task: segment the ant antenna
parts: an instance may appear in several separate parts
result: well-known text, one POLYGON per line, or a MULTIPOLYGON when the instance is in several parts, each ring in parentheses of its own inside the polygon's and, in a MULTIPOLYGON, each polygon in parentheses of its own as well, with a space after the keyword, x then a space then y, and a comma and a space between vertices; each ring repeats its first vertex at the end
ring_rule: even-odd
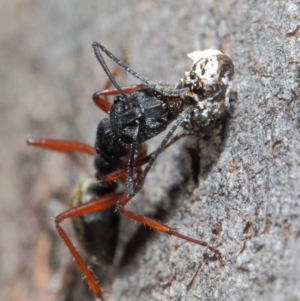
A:
MULTIPOLYGON (((98 49, 99 48, 109 57, 117 64, 123 68, 126 71, 149 86, 149 87, 153 89, 157 92, 162 94, 166 96, 175 97, 180 97, 180 96, 184 97, 185 94, 188 90, 188 88, 178 89, 168 89, 156 83, 151 81, 145 77, 131 69, 127 65, 117 58, 101 44, 97 42, 93 42, 92 46, 99 61, 103 68, 104 70, 104 67, 100 61, 98 57, 100 55, 104 63, 104 61, 98 49)), ((108 67, 105 64, 106 68, 108 67)), ((106 69, 105 72, 107 73, 106 69)))
POLYGON ((97 43, 94 42, 92 45, 95 55, 100 64, 108 77, 115 87, 124 98, 128 101, 129 101, 128 97, 127 96, 122 89, 118 84, 113 76, 110 71, 107 65, 106 64, 104 59, 99 50, 97 43))

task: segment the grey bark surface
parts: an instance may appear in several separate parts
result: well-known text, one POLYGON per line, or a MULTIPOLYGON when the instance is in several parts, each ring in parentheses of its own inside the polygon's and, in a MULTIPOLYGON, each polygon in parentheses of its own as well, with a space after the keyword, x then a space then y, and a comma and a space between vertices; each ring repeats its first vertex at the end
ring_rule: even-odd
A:
MULTIPOLYGON (((0 13, 1 64, 0 68, 1 88, 0 112, 1 128, 0 214, 1 300, 58 300, 57 296, 49 288, 57 287, 53 278, 68 259, 68 253, 55 234, 51 217, 67 208, 72 189, 85 177, 68 159, 60 155, 29 149, 24 145, 27 136, 72 139, 93 144, 97 123, 105 116, 94 107, 91 98, 92 93, 102 88, 106 79, 92 52, 91 43, 98 40, 119 57, 124 56, 131 67, 154 81, 176 83, 190 65, 186 54, 197 49, 218 48, 231 57, 235 65, 234 90, 236 96, 225 122, 221 140, 208 142, 190 138, 181 141, 161 155, 147 179, 144 189, 135 199, 132 206, 134 210, 155 216, 157 208, 165 213, 161 219, 184 234, 201 239, 219 248, 227 261, 223 267, 207 249, 160 233, 152 233, 127 259, 121 267, 115 264, 113 280, 105 287, 107 300, 290 300, 300 300, 300 137, 299 133, 300 121, 300 1, 242 1, 195 0, 191 1, 108 1, 90 2, 78 0, 74 1, 3 1, 0 13), (194 149, 200 156, 201 167, 197 185, 193 178, 188 148, 194 149)), ((133 222, 123 221, 120 242, 121 249, 132 234, 123 230, 133 222)), ((137 82, 133 77, 120 75, 121 85, 137 82)), ((149 144, 152 150, 163 137, 159 137, 149 144)), ((86 162, 92 172, 92 161, 86 162)))

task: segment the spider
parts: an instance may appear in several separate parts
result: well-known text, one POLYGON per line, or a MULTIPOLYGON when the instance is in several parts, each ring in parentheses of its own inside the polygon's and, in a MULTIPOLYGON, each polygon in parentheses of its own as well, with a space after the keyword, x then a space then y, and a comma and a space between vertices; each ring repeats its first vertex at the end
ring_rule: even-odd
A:
POLYGON ((46 149, 67 153, 78 152, 94 156, 95 179, 90 179, 78 186, 73 196, 71 208, 55 217, 56 229, 72 255, 94 294, 103 301, 103 290, 81 255, 77 250, 60 224, 63 220, 71 218, 79 241, 86 253, 93 253, 100 260, 111 262, 115 252, 118 233, 119 219, 117 212, 146 225, 153 229, 205 247, 218 256, 220 262, 224 264, 224 258, 219 250, 202 241, 182 234, 161 222, 127 210, 126 205, 143 187, 147 174, 158 156, 163 150, 183 136, 190 135, 205 135, 223 118, 229 106, 229 97, 234 67, 231 59, 218 50, 195 51, 188 55, 192 62, 192 67, 174 87, 153 82, 133 70, 117 58, 100 43, 94 42, 92 46, 97 59, 111 82, 102 91, 94 93, 93 100, 98 107, 110 115, 101 121, 98 126, 94 147, 76 141, 30 138, 26 141, 29 145, 46 149), (109 70, 103 57, 102 52, 112 59, 116 64, 143 83, 121 88, 115 80, 116 73, 109 70), (166 130, 170 124, 170 128, 154 152, 148 155, 144 143, 166 130), (174 132, 181 125, 185 131, 182 135, 174 136, 174 132), (117 188, 122 181, 127 183, 123 191, 117 193, 117 188), (108 96, 114 96, 113 105, 108 100, 108 96))

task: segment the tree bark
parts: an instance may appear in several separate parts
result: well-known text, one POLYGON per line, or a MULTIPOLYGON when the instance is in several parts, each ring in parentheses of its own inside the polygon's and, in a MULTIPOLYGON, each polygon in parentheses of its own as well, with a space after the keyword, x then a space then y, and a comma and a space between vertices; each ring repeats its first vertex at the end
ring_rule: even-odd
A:
MULTIPOLYGON (((205 141, 190 137, 177 143, 161 155, 147 178, 144 189, 135 199, 132 209, 155 215, 184 234, 203 240, 219 248, 227 261, 223 266, 208 249, 160 233, 132 234, 123 229, 131 224, 125 221, 121 231, 120 248, 125 248, 124 263, 115 266, 112 283, 108 284, 106 298, 112 300, 300 300, 300 215, 300 137, 299 133, 300 99, 300 5, 296 0, 276 1, 219 1, 215 0, 171 1, 112 1, 93 3, 82 1, 48 1, 6 5, 1 18, 8 27, 18 18, 20 23, 1 32, 1 53, 5 59, 1 68, 3 94, 1 116, 5 123, 0 136, 4 144, 2 152, 1 190, 3 195, 0 233, 3 265, 1 279, 6 289, 4 297, 10 300, 56 300, 57 296, 46 292, 49 283, 58 268, 69 256, 56 236, 52 223, 51 216, 65 209, 73 187, 85 177, 68 160, 59 156, 24 148, 26 136, 74 139, 93 144, 96 126, 103 116, 95 110, 90 97, 106 80, 92 53, 90 44, 96 39, 119 57, 123 56, 133 69, 154 81, 176 83, 190 67, 186 54, 198 49, 218 48, 231 57, 235 65, 234 90, 230 111, 225 121, 220 140, 205 141), (143 240, 137 246, 133 238, 143 240)), ((137 83, 133 77, 120 75, 120 85, 137 83)), ((154 148, 164 136, 160 136, 149 144, 154 148)))

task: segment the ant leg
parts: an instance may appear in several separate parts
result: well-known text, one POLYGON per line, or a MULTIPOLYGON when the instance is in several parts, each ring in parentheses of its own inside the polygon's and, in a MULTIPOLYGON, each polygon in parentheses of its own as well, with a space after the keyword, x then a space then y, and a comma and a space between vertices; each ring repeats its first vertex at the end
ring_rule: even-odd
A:
POLYGON ((96 278, 85 262, 80 254, 76 249, 69 237, 60 225, 63 220, 99 211, 101 211, 114 206, 117 202, 119 198, 124 194, 122 193, 114 193, 94 200, 90 202, 79 205, 64 212, 60 214, 55 217, 55 225, 59 235, 60 235, 76 262, 79 268, 86 279, 90 287, 93 292, 100 300, 104 301, 103 292, 96 278))
MULTIPOLYGON (((107 183, 116 180, 125 175, 126 175, 127 171, 127 166, 123 168, 119 169, 103 177, 102 182, 107 183)), ((149 162, 150 159, 154 153, 154 152, 148 155, 141 153, 138 155, 134 162, 134 167, 140 167, 149 162)), ((166 144, 163 150, 165 150, 175 142, 182 138, 187 136, 194 135, 194 133, 193 132, 189 132, 187 133, 183 133, 174 137, 170 142, 166 144)))
POLYGON ((78 152, 86 154, 93 156, 95 155, 95 151, 94 147, 90 146, 90 145, 75 141, 65 140, 50 139, 38 138, 28 138, 27 140, 27 144, 31 146, 37 147, 54 151, 64 152, 65 153, 78 152))
POLYGON ((189 242, 191 242, 205 247, 218 256, 219 260, 222 265, 226 262, 222 254, 219 250, 205 242, 182 234, 178 232, 172 228, 163 223, 150 218, 146 217, 142 215, 136 214, 131 211, 125 210, 124 208, 127 203, 133 198, 127 194, 126 195, 124 194, 123 196, 118 202, 116 206, 117 210, 124 215, 134 220, 144 224, 149 227, 160 232, 165 233, 169 235, 175 236, 189 242))

